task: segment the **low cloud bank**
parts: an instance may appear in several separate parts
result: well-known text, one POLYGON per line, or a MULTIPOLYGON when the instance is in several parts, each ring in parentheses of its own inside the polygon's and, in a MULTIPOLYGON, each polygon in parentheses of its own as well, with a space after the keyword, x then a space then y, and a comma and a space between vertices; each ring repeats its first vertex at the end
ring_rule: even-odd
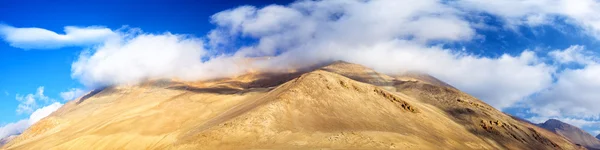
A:
POLYGON ((28 119, 24 119, 17 122, 7 124, 1 127, 0 128, 0 139, 3 138, 13 135, 20 134, 32 125, 51 114, 51 113, 55 111, 63 105, 63 104, 57 102, 50 105, 41 108, 36 110, 32 113, 28 119))

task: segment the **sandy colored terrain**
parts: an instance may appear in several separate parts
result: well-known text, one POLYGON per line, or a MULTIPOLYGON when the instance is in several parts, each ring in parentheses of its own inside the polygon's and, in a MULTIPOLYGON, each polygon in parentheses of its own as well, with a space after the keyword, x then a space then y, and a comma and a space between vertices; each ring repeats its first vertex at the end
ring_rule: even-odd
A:
POLYGON ((315 70, 304 72, 269 74, 250 74, 230 79, 196 82, 154 81, 135 86, 112 87, 92 92, 84 97, 66 104, 56 112, 36 124, 6 145, 5 149, 229 149, 316 149, 320 148, 353 149, 580 149, 562 137, 525 122, 519 121, 464 93, 430 76, 411 74, 391 77, 354 64, 339 62, 315 70))

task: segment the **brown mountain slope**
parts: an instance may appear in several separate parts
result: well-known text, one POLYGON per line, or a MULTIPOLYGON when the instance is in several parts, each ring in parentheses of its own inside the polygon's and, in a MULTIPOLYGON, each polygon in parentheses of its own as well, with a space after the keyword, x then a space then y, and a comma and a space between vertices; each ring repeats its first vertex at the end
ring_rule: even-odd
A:
MULTIPOLYGON (((402 93, 443 110, 450 118, 467 128, 471 133, 481 137, 488 141, 495 141, 490 144, 497 142, 501 148, 518 149, 537 149, 544 147, 547 149, 556 149, 562 147, 570 147, 573 145, 562 137, 547 131, 527 122, 516 119, 497 110, 483 102, 431 76, 415 73, 396 76, 393 80, 385 80, 393 83, 386 83, 385 85, 391 85, 398 93, 402 93)), ((371 70, 359 65, 342 62, 334 64, 338 70, 347 70, 344 72, 350 72, 359 68, 358 70, 371 70)), ((341 74, 356 80, 361 81, 361 79, 354 76, 350 76, 341 74)))
POLYGON ((555 119, 551 119, 539 125, 541 127, 556 133, 565 137, 572 142, 593 149, 600 149, 600 140, 599 140, 588 133, 574 126, 560 121, 555 119))
POLYGON ((477 100, 453 88, 428 84, 418 81, 404 81, 372 71, 359 65, 339 62, 308 73, 301 73, 240 76, 236 78, 190 83, 179 83, 158 81, 136 86, 113 87, 93 92, 77 100, 68 103, 56 112, 37 123, 3 148, 10 149, 219 149, 236 149, 265 148, 269 149, 310 148, 416 149, 577 149, 574 145, 556 134, 513 119, 477 100))
POLYGON ((436 106, 446 112, 450 118, 459 123, 464 125, 470 132, 479 136, 485 139, 489 139, 497 142, 505 148, 512 149, 537 149, 544 147, 543 149, 555 149, 569 147, 570 143, 563 138, 529 123, 515 119, 499 111, 479 100, 471 96, 449 87, 433 85, 421 82, 407 81, 398 81, 396 85, 398 92, 404 93, 417 99, 421 100, 426 103, 436 106))

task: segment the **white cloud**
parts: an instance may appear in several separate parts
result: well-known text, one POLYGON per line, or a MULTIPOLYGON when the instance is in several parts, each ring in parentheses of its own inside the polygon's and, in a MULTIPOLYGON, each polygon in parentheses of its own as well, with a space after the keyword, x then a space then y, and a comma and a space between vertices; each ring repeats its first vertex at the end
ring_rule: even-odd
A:
POLYGON ((593 127, 598 126, 600 125, 600 121, 589 120, 585 119, 576 118, 566 117, 532 117, 527 119, 534 123, 542 123, 550 119, 556 119, 569 124, 580 128, 583 129, 587 127, 593 127))
POLYGON ((29 127, 29 124, 28 119, 24 119, 17 122, 7 124, 7 125, 0 127, 0 139, 3 138, 13 135, 19 134, 25 130, 29 127))
POLYGON ((394 74, 409 70, 429 73, 487 101, 498 108, 504 108, 544 88, 552 82, 552 73, 555 69, 541 62, 533 52, 527 51, 518 56, 504 55, 498 58, 481 57, 426 45, 429 41, 457 41, 470 40, 474 35, 474 31, 466 21, 460 19, 461 12, 435 1, 304 1, 292 4, 288 7, 272 6, 260 9, 245 7, 221 12, 213 16, 213 20, 220 28, 211 33, 222 33, 221 37, 210 35, 216 39, 236 39, 230 36, 249 36, 259 39, 257 44, 245 47, 238 51, 237 56, 252 56, 258 54, 271 55, 279 50, 284 52, 267 63, 266 68, 310 65, 316 63, 334 60, 344 60, 365 65, 381 72, 394 74), (282 14, 292 19, 278 19, 277 22, 263 19, 282 14), (267 28, 257 28, 254 24, 259 24, 267 28))
POLYGON ((167 78, 194 79, 219 76, 223 73, 229 70, 234 71, 237 67, 230 63, 229 66, 215 66, 221 64, 228 64, 216 62, 220 58, 215 58, 208 62, 202 62, 201 59, 207 52, 204 48, 203 42, 199 39, 182 35, 176 35, 167 33, 162 35, 146 34, 138 35, 131 39, 122 39, 118 41, 109 41, 92 52, 86 52, 82 53, 77 61, 72 64, 72 76, 81 80, 85 85, 92 86, 96 85, 136 83, 145 79, 160 78, 167 78))
POLYGON ((4 126, 0 127, 0 139, 3 138, 13 135, 20 134, 32 125, 51 114, 51 113, 55 111, 63 105, 63 104, 57 102, 52 104, 36 110, 32 113, 28 119, 24 119, 17 122, 8 124, 4 126))
POLYGON ((580 69, 567 69, 558 74, 557 81, 550 87, 546 90, 541 92, 539 96, 530 101, 531 111, 537 114, 545 116, 576 116, 579 118, 591 118, 600 119, 600 104, 600 92, 600 80, 597 79, 600 75, 600 64, 592 64, 580 69))
POLYGON ((241 74, 249 70, 277 71, 298 68, 335 60, 343 60, 366 65, 384 73, 400 73, 406 71, 420 71, 432 74, 482 99, 498 108, 505 108, 551 84, 554 68, 539 61, 535 53, 528 51, 516 56, 504 55, 498 58, 482 57, 428 45, 433 42, 467 41, 475 36, 475 31, 467 21, 461 19, 463 12, 434 0, 399 1, 395 0, 363 1, 333 0, 329 1, 299 1, 286 6, 272 5, 261 8, 246 6, 224 11, 212 16, 212 22, 218 26, 207 36, 208 41, 184 35, 164 34, 139 34, 119 33, 122 38, 111 40, 98 48, 81 54, 80 58, 72 64, 72 76, 89 86, 112 84, 130 84, 153 78, 177 78, 185 80, 207 79, 241 74), (220 47, 242 47, 234 53, 207 57, 221 52, 220 47), (259 42, 246 45, 237 45, 239 38, 252 38, 259 42), (271 56, 271 59, 253 59, 257 56, 271 56))
POLYGON ((26 113, 30 113, 34 111, 34 110, 38 108, 38 101, 41 101, 47 103, 53 101, 53 100, 48 97, 44 95, 44 88, 45 87, 42 86, 38 87, 36 93, 24 95, 16 94, 16 95, 15 99, 19 101, 20 103, 18 106, 17 110, 16 110, 18 114, 26 113))
POLYGON ((576 45, 574 45, 564 50, 555 50, 550 52, 549 55, 554 58, 557 62, 565 64, 572 63, 582 64, 586 65, 591 64, 595 64, 596 62, 600 62, 593 56, 595 56, 593 52, 587 51, 586 51, 584 46, 576 45))
POLYGON ((62 107, 63 104, 56 102, 52 104, 36 110, 36 111, 31 114, 29 119, 28 121, 30 124, 31 125, 35 123, 49 115, 61 107, 62 107))
POLYGON ((558 19, 564 18, 569 22, 577 25, 587 31, 587 33, 600 39, 600 18, 596 15, 600 13, 600 2, 596 0, 515 0, 458 0, 450 3, 467 11, 483 12, 502 17, 508 24, 510 26, 526 24, 534 26, 541 25, 551 25, 558 19))
POLYGON ((38 28, 18 28, 3 24, 0 24, 0 36, 13 47, 25 49, 54 49, 72 46, 88 46, 103 43, 106 39, 117 35, 112 30, 104 27, 82 27, 68 26, 64 28, 64 34, 60 34, 46 29, 38 28))
POLYGON ((63 98, 63 100, 67 101, 75 99, 83 95, 86 91, 83 90, 78 88, 72 88, 67 91, 63 92, 60 93, 61 98, 63 98))
POLYGON ((563 70, 555 74, 556 81, 551 85, 534 96, 530 100, 522 102, 530 113, 536 116, 529 119, 535 122, 542 122, 550 118, 555 118, 568 123, 590 131, 596 130, 600 130, 600 104, 600 89, 600 82, 598 78, 600 75, 600 65, 597 57, 581 46, 572 46, 564 50, 556 50, 549 53, 555 60, 563 70), (567 67, 573 63, 579 64, 583 67, 575 68, 567 67))

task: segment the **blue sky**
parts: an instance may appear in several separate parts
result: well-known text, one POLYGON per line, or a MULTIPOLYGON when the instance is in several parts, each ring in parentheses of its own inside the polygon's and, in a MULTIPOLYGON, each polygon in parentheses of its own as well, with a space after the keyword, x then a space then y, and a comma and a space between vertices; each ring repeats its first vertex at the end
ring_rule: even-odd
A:
POLYGON ((76 95, 102 85, 134 83, 146 78, 176 78, 195 80, 235 75, 251 69, 277 69, 311 65, 305 62, 324 62, 338 59, 362 64, 389 74, 415 70, 431 74, 479 98, 508 113, 537 122, 550 118, 566 120, 596 134, 600 133, 600 108, 594 105, 600 102, 600 96, 593 93, 600 90, 599 81, 581 82, 597 72, 600 27, 593 26, 600 21, 595 16, 599 3, 594 1, 571 2, 563 0, 564 4, 556 6, 552 3, 526 3, 510 0, 505 3, 466 0, 448 1, 427 0, 411 3, 404 1, 333 1, 327 2, 315 1, 245 0, 224 1, 216 0, 184 1, 166 1, 0 1, 0 27, 5 29, 0 49, 0 126, 17 122, 30 117, 31 111, 56 103, 65 103, 64 94, 70 91, 76 95), (252 64, 245 68, 231 62, 254 56, 274 56, 273 60, 252 64), (49 42, 59 43, 58 47, 48 48, 49 43, 35 38, 47 35, 45 31, 75 37, 65 41, 50 35, 49 42), (19 112, 18 108, 30 93, 37 103, 30 112, 19 112), (44 29, 30 32, 31 36, 12 35, 8 32, 26 28, 44 29), (84 36, 67 33, 64 27, 77 27, 84 36), (581 94, 573 95, 562 91, 581 88, 581 94), (98 38, 91 30, 104 31, 98 38), (561 7, 572 6, 576 7, 587 6, 574 10, 561 7), (121 62, 120 66, 111 66, 112 62, 121 62), (237 66, 232 69, 221 69, 225 66, 237 66), (117 39, 120 43, 106 42, 117 39), (101 53, 112 54, 105 57, 101 53), (562 102, 556 98, 567 99, 562 102))
MULTIPOLYGON (((189 34, 202 36, 215 26, 209 23, 211 15, 220 11, 242 5, 256 5, 261 6, 269 4, 286 2, 277 0, 233 1, 205 0, 200 1, 181 1, 78 1, 74 2, 68 1, 0 1, 0 23, 8 24, 17 27, 36 27, 43 28, 60 33, 65 26, 103 26, 113 29, 117 29, 125 25, 140 28, 147 32, 161 33, 166 32, 189 34)), ((46 96, 61 100, 59 93, 72 88, 84 88, 78 81, 71 78, 71 64, 77 57, 82 47, 68 47, 55 50, 25 50, 11 46, 3 41, 0 45, 0 68, 2 72, 0 82, 1 99, 0 114, 8 114, 0 116, 0 125, 15 121, 30 116, 26 114, 16 115, 15 110, 19 102, 14 98, 17 93, 23 94, 34 93, 39 86, 44 86, 46 96)))

